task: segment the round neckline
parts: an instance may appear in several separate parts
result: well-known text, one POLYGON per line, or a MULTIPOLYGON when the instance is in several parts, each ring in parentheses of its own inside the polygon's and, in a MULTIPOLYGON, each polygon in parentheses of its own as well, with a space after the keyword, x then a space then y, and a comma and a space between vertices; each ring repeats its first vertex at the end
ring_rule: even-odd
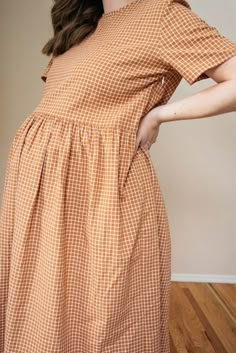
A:
POLYGON ((111 16, 122 12, 128 8, 129 8, 141 0, 132 0, 132 1, 123 6, 120 7, 120 8, 110 11, 107 13, 103 13, 101 17, 100 16, 100 20, 102 18, 106 18, 111 16))

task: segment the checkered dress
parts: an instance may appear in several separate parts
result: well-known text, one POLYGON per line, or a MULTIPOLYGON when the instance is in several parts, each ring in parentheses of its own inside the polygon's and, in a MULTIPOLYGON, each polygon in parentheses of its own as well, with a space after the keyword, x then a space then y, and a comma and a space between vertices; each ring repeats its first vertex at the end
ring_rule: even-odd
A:
POLYGON ((45 81, 41 101, 16 132, 9 153, 0 218, 0 353, 170 353, 168 321, 171 261, 170 231, 167 214, 156 171, 148 151, 141 147, 135 152, 136 135, 139 122, 154 106, 167 103, 183 77, 190 84, 206 78, 205 70, 223 62, 236 54, 236 44, 226 38, 192 11, 188 3, 183 0, 133 0, 123 7, 105 14, 100 18, 95 31, 78 44, 59 56, 50 59, 41 77, 45 81))

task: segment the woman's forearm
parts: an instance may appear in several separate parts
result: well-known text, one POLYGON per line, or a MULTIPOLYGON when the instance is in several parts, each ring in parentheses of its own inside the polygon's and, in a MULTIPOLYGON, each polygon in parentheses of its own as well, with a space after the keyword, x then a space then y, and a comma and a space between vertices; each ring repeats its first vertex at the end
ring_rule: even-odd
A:
POLYGON ((188 97, 182 99, 175 102, 163 105, 157 107, 152 110, 152 114, 156 117, 158 123, 178 120, 191 119, 201 118, 213 116, 229 112, 236 111, 236 80, 232 79, 217 84, 201 91, 188 97))

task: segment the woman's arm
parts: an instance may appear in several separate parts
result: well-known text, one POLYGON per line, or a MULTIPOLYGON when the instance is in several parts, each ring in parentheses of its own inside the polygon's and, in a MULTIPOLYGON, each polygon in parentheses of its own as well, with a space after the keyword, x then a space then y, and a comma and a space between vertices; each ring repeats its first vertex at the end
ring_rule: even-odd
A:
POLYGON ((152 114, 157 124, 169 121, 200 118, 213 116, 229 112, 236 111, 236 55, 217 66, 206 71, 207 76, 211 77, 217 84, 190 96, 172 103, 156 107, 152 110, 152 114))
POLYGON ((221 64, 207 70, 205 73, 214 80, 216 84, 195 94, 184 98, 175 102, 155 107, 141 120, 138 130, 136 140, 136 151, 139 145, 141 145, 147 150, 149 150, 152 144, 156 141, 161 123, 179 120, 192 119, 208 117, 229 112, 236 111, 236 57, 235 55, 221 64))

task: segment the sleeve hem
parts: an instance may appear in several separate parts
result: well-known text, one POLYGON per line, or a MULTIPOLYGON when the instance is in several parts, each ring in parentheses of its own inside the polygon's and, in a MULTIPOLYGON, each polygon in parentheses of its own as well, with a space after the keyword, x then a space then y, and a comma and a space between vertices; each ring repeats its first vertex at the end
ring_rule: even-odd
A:
POLYGON ((236 46, 234 51, 230 52, 225 54, 224 56, 217 59, 214 57, 209 63, 209 59, 206 63, 204 67, 204 65, 196 71, 195 69, 194 73, 185 74, 185 80, 191 85, 192 85, 196 82, 201 81, 201 80, 211 78, 205 74, 205 71, 218 65, 223 63, 227 60, 236 55, 236 46))

